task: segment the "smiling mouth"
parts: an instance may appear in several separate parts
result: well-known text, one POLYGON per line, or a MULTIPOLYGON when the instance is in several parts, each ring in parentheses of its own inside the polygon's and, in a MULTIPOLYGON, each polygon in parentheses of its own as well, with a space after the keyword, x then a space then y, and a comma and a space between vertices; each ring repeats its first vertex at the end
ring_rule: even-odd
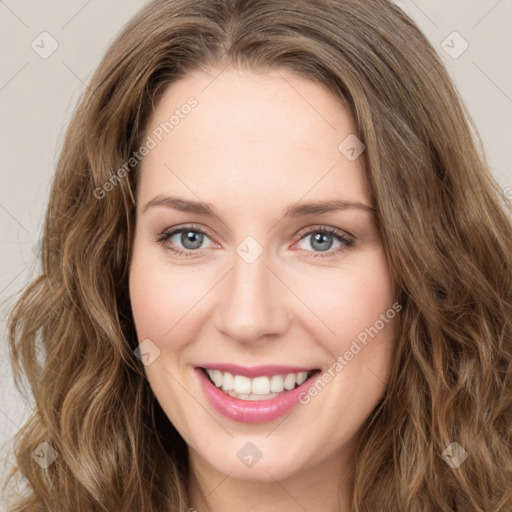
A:
POLYGON ((271 399, 286 393, 298 387, 320 371, 316 369, 302 372, 259 376, 252 378, 242 375, 238 375, 225 371, 214 369, 200 368, 212 384, 227 395, 241 400, 252 401, 259 401, 271 399))

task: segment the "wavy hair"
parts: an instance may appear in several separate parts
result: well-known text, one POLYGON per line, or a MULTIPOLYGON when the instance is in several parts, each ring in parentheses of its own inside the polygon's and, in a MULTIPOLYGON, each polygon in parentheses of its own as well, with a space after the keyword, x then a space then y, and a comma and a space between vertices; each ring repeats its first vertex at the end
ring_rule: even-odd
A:
POLYGON ((346 106, 367 149, 362 156, 366 179, 371 189, 392 276, 403 308, 398 321, 396 358, 386 393, 364 425, 355 467, 353 512, 512 511, 512 228, 510 204, 493 178, 475 126, 438 55, 416 25, 389 0, 153 0, 143 7, 111 44, 80 101, 67 130, 51 190, 42 239, 41 272, 22 292, 9 317, 9 341, 16 386, 26 377, 36 406, 25 425, 13 438, 15 462, 7 481, 19 481, 24 490, 12 502, 12 512, 73 511, 187 511, 188 460, 185 442, 167 419, 150 389, 140 361, 133 355, 137 344, 128 288, 138 166, 125 166, 144 140, 148 119, 163 87, 198 69, 219 72, 227 66, 257 70, 286 69, 322 85, 346 106), (59 454, 46 470, 36 464, 31 454, 45 441, 59 454), (456 468, 444 455, 456 441, 467 453, 467 459, 456 468))

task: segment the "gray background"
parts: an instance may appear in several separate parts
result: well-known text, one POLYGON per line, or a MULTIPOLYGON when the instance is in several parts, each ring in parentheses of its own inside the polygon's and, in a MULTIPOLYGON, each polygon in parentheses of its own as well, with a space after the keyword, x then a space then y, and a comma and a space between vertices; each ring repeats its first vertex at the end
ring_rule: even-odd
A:
MULTIPOLYGON (((0 246, 1 256, 0 279, 0 443, 13 436, 28 416, 31 406, 17 392, 12 382, 6 340, 6 315, 21 288, 37 273, 35 255, 52 176, 67 122, 77 101, 110 41, 129 18, 144 4, 145 0, 45 0, 0 0, 0 35, 3 52, 0 73, 0 153, 1 157, 0 222, 0 246), (55 45, 51 37, 59 47, 47 58, 41 57, 55 45), (52 36, 40 35, 46 31, 52 36)), ((510 147, 512 140, 512 74, 509 61, 512 47, 512 0, 405 0, 397 2, 418 24, 442 57, 479 130, 490 165, 497 180, 505 190, 512 185, 512 171, 510 167, 510 147)), ((0 465, 0 482, 4 479, 0 465)), ((2 445, 4 456, 7 445, 2 445)))

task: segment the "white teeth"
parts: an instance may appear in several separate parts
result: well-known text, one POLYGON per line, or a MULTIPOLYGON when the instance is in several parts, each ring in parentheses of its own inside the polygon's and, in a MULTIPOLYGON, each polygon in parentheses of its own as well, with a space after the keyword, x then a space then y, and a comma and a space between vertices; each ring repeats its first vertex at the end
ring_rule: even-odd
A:
POLYGON ((275 397, 279 395, 278 393, 272 393, 264 395, 248 394, 238 394, 233 391, 228 391, 227 394, 232 397, 244 400, 251 401, 258 401, 270 399, 275 397))
POLYGON ((245 400, 262 400, 274 397, 286 390, 291 390, 305 382, 312 372, 289 373, 285 375, 259 376, 252 379, 248 377, 240 375, 234 375, 229 372, 207 369, 206 371, 216 387, 220 388, 228 394, 237 398, 245 400))
POLYGON ((262 377, 257 377, 252 380, 252 393, 258 395, 264 395, 270 393, 270 381, 268 377, 264 376, 262 377))
POLYGON ((294 374, 287 374, 284 380, 284 385, 285 389, 290 390, 294 388, 295 387, 296 379, 296 375, 294 374))
MULTIPOLYGON (((251 379, 245 376, 235 375, 234 380, 233 388, 234 392, 241 394, 251 394, 251 379)), ((222 387, 218 386, 216 383, 217 387, 222 387)))
POLYGON ((223 373, 218 370, 214 370, 213 373, 213 380, 216 386, 218 387, 222 386, 223 380, 223 373))
POLYGON ((298 385, 300 385, 307 380, 308 374, 307 372, 301 372, 297 374, 297 376, 296 381, 298 385))
POLYGON ((226 391, 228 391, 233 390, 234 386, 234 378, 232 374, 228 372, 225 372, 223 378, 222 388, 226 391))
POLYGON ((281 393, 284 389, 284 381, 282 376, 280 375, 273 375, 270 381, 270 388, 271 392, 281 393))

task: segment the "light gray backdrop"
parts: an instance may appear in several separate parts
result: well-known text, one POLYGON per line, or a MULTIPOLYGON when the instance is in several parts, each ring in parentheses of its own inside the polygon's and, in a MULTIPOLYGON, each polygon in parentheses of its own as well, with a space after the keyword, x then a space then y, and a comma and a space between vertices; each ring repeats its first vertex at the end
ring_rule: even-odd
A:
MULTIPOLYGON (((0 32, 2 55, 0 74, 0 174, 0 247, 1 255, 0 278, 0 442, 4 442, 16 432, 28 416, 31 406, 22 399, 14 388, 9 364, 5 330, 6 314, 20 290, 36 273, 35 255, 52 176, 67 122, 77 101, 110 41, 129 18, 144 4, 146 0, 0 0, 0 32)), ((419 25, 445 62, 478 127, 492 169, 500 185, 512 196, 512 171, 510 167, 510 152, 512 140, 512 75, 510 61, 512 46, 512 0, 403 0, 397 2, 419 25)), ((0 466, 0 482, 4 479, 0 466)))

